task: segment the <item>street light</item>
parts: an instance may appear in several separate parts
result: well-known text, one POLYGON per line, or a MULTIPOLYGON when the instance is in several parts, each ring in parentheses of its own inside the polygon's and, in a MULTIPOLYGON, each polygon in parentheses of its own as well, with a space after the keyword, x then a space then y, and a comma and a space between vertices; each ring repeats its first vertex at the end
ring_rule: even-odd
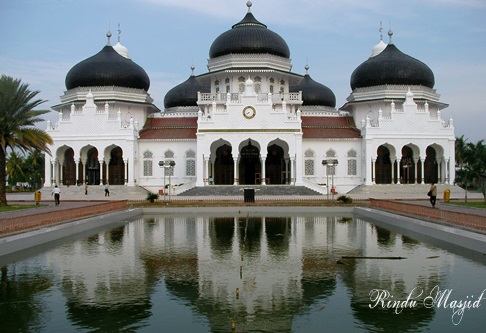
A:
MULTIPOLYGON (((165 170, 168 169, 172 168, 176 165, 175 161, 171 161, 159 161, 159 167, 160 167, 164 168, 164 202, 166 193, 165 188, 166 190, 166 180, 165 175, 166 177, 166 172, 165 170)), ((170 183, 171 185, 171 171, 169 174, 169 202, 171 198, 170 183)))
MULTIPOLYGON (((338 165, 338 160, 336 159, 329 159, 327 160, 322 160, 322 165, 327 167, 326 168, 327 184, 326 183, 327 193, 327 200, 329 200, 329 167, 333 167, 338 165)), ((334 200, 334 173, 336 172, 333 172, 331 176, 332 180, 332 184, 331 189, 333 198, 334 200)))

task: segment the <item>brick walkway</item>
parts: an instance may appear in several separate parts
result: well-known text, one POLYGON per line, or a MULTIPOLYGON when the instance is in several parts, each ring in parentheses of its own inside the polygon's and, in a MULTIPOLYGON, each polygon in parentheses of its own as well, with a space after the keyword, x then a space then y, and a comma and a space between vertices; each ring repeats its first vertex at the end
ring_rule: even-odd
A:
POLYGON ((468 229, 474 231, 479 231, 482 233, 486 233, 486 209, 473 208, 437 202, 436 207, 432 207, 428 200, 393 200, 371 199, 369 204, 373 208, 383 209, 415 217, 424 218, 449 224, 455 226, 468 229))
MULTIPOLYGON (((42 202, 42 206, 29 209, 24 209, 0 213, 0 235, 13 233, 28 229, 36 228, 94 215, 101 214, 111 211, 127 208, 127 200, 111 201, 107 202, 99 201, 63 201, 59 206, 55 206, 53 202, 42 202)), ((9 202, 9 204, 15 204, 15 202, 9 202)))

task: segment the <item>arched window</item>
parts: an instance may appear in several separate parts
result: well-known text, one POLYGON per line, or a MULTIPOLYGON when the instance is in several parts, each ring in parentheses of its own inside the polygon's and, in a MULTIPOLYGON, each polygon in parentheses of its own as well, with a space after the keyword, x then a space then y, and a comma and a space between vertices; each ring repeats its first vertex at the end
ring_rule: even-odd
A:
MULTIPOLYGON (((164 153, 164 157, 165 165, 169 165, 170 161, 172 161, 174 158, 174 152, 170 150, 168 150, 164 153)), ((164 168, 165 177, 166 176, 173 176, 174 174, 174 167, 169 167, 171 168, 164 168)))
POLYGON ((315 159, 314 161, 315 155, 313 150, 309 149, 305 151, 304 156, 304 175, 307 176, 313 176, 314 174, 315 159))
MULTIPOLYGON (((326 153, 326 159, 336 159, 336 153, 333 149, 329 149, 326 153)), ((328 165, 327 167, 328 175, 336 175, 336 166, 334 165, 328 165)))
POLYGON ((143 176, 145 177, 149 177, 153 176, 153 153, 150 151, 148 150, 143 153, 143 176))
POLYGON ((186 176, 195 176, 196 174, 196 153, 193 151, 192 150, 188 150, 186 153, 186 176))
POLYGON ((357 174, 357 154, 355 150, 351 149, 348 153, 347 155, 348 159, 347 163, 348 173, 349 176, 356 176, 357 174))

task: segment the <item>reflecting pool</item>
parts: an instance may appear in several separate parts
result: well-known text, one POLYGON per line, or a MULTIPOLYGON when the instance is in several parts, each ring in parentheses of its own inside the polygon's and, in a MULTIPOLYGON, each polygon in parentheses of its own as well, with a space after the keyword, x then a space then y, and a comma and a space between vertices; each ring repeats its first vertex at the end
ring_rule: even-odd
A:
POLYGON ((333 216, 320 214, 256 215, 199 216, 187 214, 147 216, 101 231, 72 238, 1 258, 0 313, 2 332, 423 332, 486 331, 486 255, 441 248, 381 227, 354 215, 333 216))

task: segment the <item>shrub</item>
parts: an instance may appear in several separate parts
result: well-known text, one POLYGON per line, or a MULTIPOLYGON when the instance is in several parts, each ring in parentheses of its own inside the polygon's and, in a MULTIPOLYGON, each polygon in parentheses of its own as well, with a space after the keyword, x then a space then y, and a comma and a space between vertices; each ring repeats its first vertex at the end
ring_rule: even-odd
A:
POLYGON ((155 193, 148 193, 146 199, 147 200, 151 203, 154 203, 159 197, 159 195, 155 193))
POLYGON ((352 198, 348 196, 344 195, 342 195, 337 198, 337 201, 341 202, 345 204, 349 204, 352 203, 352 198))

